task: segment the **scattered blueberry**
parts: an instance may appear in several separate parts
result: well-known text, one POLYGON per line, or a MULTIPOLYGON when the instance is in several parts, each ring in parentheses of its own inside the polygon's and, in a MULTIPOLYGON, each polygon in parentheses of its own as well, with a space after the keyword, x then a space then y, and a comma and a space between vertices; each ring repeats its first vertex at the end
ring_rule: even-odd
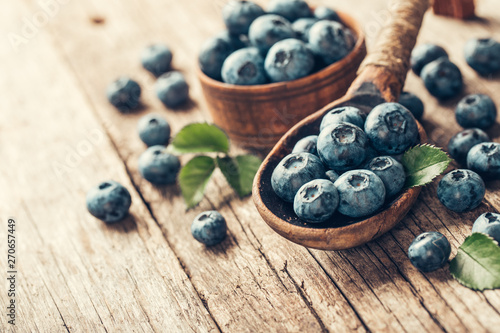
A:
POLYGON ((224 21, 228 30, 231 34, 236 35, 247 34, 250 26, 253 21, 258 17, 264 14, 264 10, 258 5, 253 2, 249 1, 239 0, 232 0, 223 8, 222 13, 224 21))
POLYGON ((107 97, 110 103, 122 112, 126 112, 134 109, 139 106, 141 93, 141 88, 139 84, 135 81, 127 77, 121 77, 110 84, 107 89, 107 97))
POLYGON ((368 115, 365 124, 365 132, 374 148, 381 153, 390 155, 402 153, 412 146, 417 143, 418 137, 418 127, 412 114, 403 106, 397 103, 384 103, 375 107, 368 115))
POLYGON ((268 76, 272 82, 276 82, 289 81, 301 78, 309 74, 312 70, 314 66, 314 56, 302 41, 296 39, 290 38, 278 42, 271 47, 265 59, 265 69, 268 76))
POLYGON ((431 44, 421 44, 423 45, 416 46, 413 50, 411 54, 411 60, 410 58, 411 67, 415 74, 420 75, 423 68, 428 64, 433 61, 443 57, 448 58, 447 52, 441 47, 437 45, 431 44))
POLYGON ((315 223, 320 223, 325 221, 332 216, 338 207, 339 199, 338 191, 330 180, 316 179, 304 184, 299 190, 295 196, 294 201, 294 210, 298 217, 308 222, 315 223))
POLYGON ((500 214, 488 212, 483 214, 475 221, 473 225, 472 232, 483 233, 490 236, 498 242, 496 243, 500 243, 500 214))
POLYGON ((271 0, 267 8, 267 12, 273 14, 279 15, 284 17, 292 22, 300 18, 311 17, 312 15, 311 10, 306 2, 302 0, 271 0))
POLYGON ((352 169, 360 165, 366 159, 367 139, 366 135, 359 127, 349 123, 341 122, 340 123, 331 125, 320 132, 317 144, 318 154, 324 162, 330 169, 342 171, 352 169))
POLYGON ((145 179, 154 184, 160 185, 167 184, 174 184, 180 168, 180 162, 177 157, 166 152, 165 146, 157 145, 148 148, 145 152, 143 152, 139 158, 138 167, 140 173, 145 179))
POLYGON ((293 202, 295 195, 302 185, 312 180, 326 177, 325 176, 325 170, 321 161, 317 156, 307 153, 299 153, 297 154, 290 154, 283 158, 274 170, 271 179, 271 184, 274 191, 279 197, 288 202, 293 202))
POLYGON ((365 168, 375 173, 383 181, 386 191, 386 196, 391 197, 399 193, 403 188, 405 183, 406 177, 403 165, 399 162, 393 158, 389 156, 380 156, 376 157, 369 161, 365 168))
POLYGON ((257 49, 253 47, 248 47, 236 51, 229 56, 225 61, 222 67, 222 78, 225 83, 240 85, 254 85, 263 84, 267 82, 264 66, 264 60, 257 49))
POLYGON ((131 197, 129 191, 122 185, 115 181, 110 180, 101 183, 87 192, 86 199, 87 210, 95 217, 107 223, 113 223, 122 220, 128 213, 131 203, 131 197))
POLYGON ((316 135, 310 135, 299 140, 295 145, 292 151, 292 153, 299 153, 304 152, 309 153, 315 155, 317 155, 317 144, 318 136, 316 135))
POLYGON ((333 183, 339 178, 339 174, 333 170, 327 170, 325 174, 327 178, 328 179, 333 183))
POLYGON ((216 36, 206 41, 203 45, 200 52, 199 56, 199 60, 200 70, 208 76, 216 80, 222 80, 221 72, 222 66, 227 57, 231 54, 234 50, 229 41, 230 40, 225 39, 220 36, 216 36))
POLYGON ((467 161, 467 155, 471 148, 476 145, 483 142, 489 142, 490 140, 489 136, 485 132, 480 129, 476 128, 471 128, 460 132, 451 138, 448 144, 448 151, 451 157, 461 164, 466 165, 467 161))
POLYGON ((423 115, 424 111, 424 105, 420 98, 414 94, 410 92, 402 92, 399 99, 398 103, 402 105, 408 109, 413 115, 416 119, 420 119, 423 115))
POLYGON ((305 42, 308 42, 310 28, 318 21, 316 18, 301 18, 297 20, 292 24, 292 27, 295 32, 295 34, 296 38, 300 39, 305 42))
POLYGON ((320 132, 327 127, 334 124, 341 122, 345 122, 353 124, 363 129, 364 125, 366 116, 360 109, 352 106, 344 106, 335 108, 327 112, 323 117, 322 121, 320 125, 320 132))
POLYGON ((475 127, 483 129, 491 127, 495 122, 497 114, 497 109, 494 102, 489 96, 482 94, 472 94, 474 95, 469 95, 463 98, 458 104, 455 111, 456 120, 462 127, 467 128, 475 127))
POLYGON ((485 177, 492 178, 500 179, 500 143, 480 143, 471 148, 467 156, 467 167, 485 177))
POLYGON ((428 64, 422 69, 421 76, 428 91, 434 96, 440 99, 445 99, 453 97, 457 95, 461 92, 463 85, 462 75, 458 67, 446 58, 441 58, 428 64))
POLYGON ((408 250, 408 256, 413 266, 423 272, 430 272, 438 269, 444 266, 449 258, 451 251, 451 247, 449 242, 445 236, 438 232, 426 232, 416 237, 411 244, 408 250))
POLYGON ((290 22, 283 17, 271 14, 267 14, 259 17, 251 24, 249 32, 249 37, 251 44, 259 49, 264 54, 277 42, 281 40, 294 37, 295 33, 290 22))
POLYGON ((172 53, 170 49, 166 45, 160 44, 155 44, 147 47, 142 53, 141 60, 143 67, 154 75, 159 76, 165 73, 170 70, 171 63, 172 59, 172 53))
POLYGON ((329 65, 345 57, 350 52, 354 45, 354 41, 353 36, 346 33, 347 30, 341 23, 333 21, 327 21, 323 20, 314 24, 309 31, 309 43, 314 53, 322 57, 325 63, 329 65))
POLYGON ((224 218, 219 212, 215 211, 206 211, 196 216, 191 225, 191 232, 193 237, 198 241, 208 246, 212 246, 221 243, 225 239, 227 231, 227 226, 226 222, 224 218))
POLYGON ((187 83, 183 74, 177 71, 173 71, 162 75, 159 77, 155 85, 157 97, 162 101, 165 106, 170 107, 175 107, 179 106, 187 101, 189 97, 189 87, 187 83))
POLYGON ((339 204, 338 211, 342 214, 352 217, 361 217, 370 215, 382 207, 385 200, 386 193, 384 185, 381 179, 374 173, 368 170, 352 170, 343 174, 335 181, 334 185, 337 189, 339 193, 339 204))
POLYGON ((490 38, 483 39, 472 39, 467 42, 464 49, 465 53, 465 59, 468 64, 471 67, 481 75, 485 76, 493 74, 500 71, 500 43, 490 38))
POLYGON ((139 121, 137 127, 140 139, 148 146, 163 145, 167 145, 169 140, 171 131, 170 127, 168 123, 164 118, 159 115, 155 114, 149 114, 142 117, 139 121))
POLYGON ((318 6, 314 11, 314 16, 319 20, 329 20, 334 21, 341 22, 341 20, 338 15, 336 11, 332 9, 325 6, 318 6))
POLYGON ((483 200, 485 193, 485 184, 480 176, 476 173, 470 170, 464 169, 459 169, 450 172, 443 177, 439 183, 437 190, 437 194, 438 198, 443 205, 449 209, 456 212, 464 212, 472 210, 478 206, 483 200))

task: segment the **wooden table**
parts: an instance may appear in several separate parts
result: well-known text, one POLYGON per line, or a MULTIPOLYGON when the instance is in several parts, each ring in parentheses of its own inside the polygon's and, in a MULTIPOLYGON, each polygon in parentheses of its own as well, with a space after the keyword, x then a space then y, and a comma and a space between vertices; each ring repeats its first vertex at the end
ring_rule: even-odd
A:
MULTIPOLYGON (((45 9, 34 0, 9 1, 8 10, 0 10, 1 40, 0 156, 1 278, 5 283, 7 218, 16 217, 18 270, 16 284, 17 317, 15 329, 6 323, 7 285, 0 290, 0 332, 205 332, 209 331, 242 332, 366 332, 498 332, 500 325, 500 291, 473 292, 452 279, 447 268, 423 275, 411 265, 405 252, 414 237, 424 231, 439 230, 451 241, 453 257, 479 214, 500 208, 500 183, 489 183, 485 202, 473 212, 458 215, 443 208, 436 197, 436 182, 424 189, 417 204, 397 227, 379 239, 359 248, 338 252, 311 250, 295 245, 275 234, 260 218, 250 198, 239 200, 218 173, 199 207, 187 212, 177 186, 157 189, 138 175, 137 160, 144 147, 135 131, 138 118, 153 110, 167 117, 175 133, 187 123, 209 119, 195 74, 199 45, 223 27, 219 12, 226 0, 108 1, 47 0, 45 9), (167 42, 174 50, 174 66, 185 73, 191 87, 192 104, 185 111, 166 110, 154 96, 153 78, 140 67, 139 52, 151 42, 167 42), (105 179, 115 179, 130 189, 133 200, 130 217, 120 224, 108 226, 89 215, 85 207, 85 193, 90 187, 105 179), (104 94, 107 84, 122 73, 136 78, 143 87, 144 110, 133 114, 120 114, 108 103, 104 94), (189 226, 195 215, 207 209, 217 209, 227 218, 229 230, 226 242, 209 249, 192 239, 189 226)), ((427 14, 418 43, 433 42, 444 46, 465 75, 466 91, 488 93, 500 107, 500 80, 481 79, 465 63, 462 51, 465 39, 482 36, 500 37, 500 12, 497 0, 479 0, 477 10, 482 19, 465 22, 427 14)), ((426 107, 423 123, 432 142, 445 147, 450 137, 460 130, 453 113, 456 100, 440 104, 428 94, 419 78, 409 73, 407 88, 424 99, 426 107)), ((325 5, 348 11, 365 25, 369 47, 387 16, 386 0, 323 1, 325 5)), ((498 124, 488 133, 497 139, 500 133, 498 124)))

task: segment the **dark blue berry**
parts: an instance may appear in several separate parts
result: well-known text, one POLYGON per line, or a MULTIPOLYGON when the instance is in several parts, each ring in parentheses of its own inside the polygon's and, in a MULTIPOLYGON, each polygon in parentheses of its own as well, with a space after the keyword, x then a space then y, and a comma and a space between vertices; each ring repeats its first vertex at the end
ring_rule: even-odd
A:
POLYGON ((344 27, 341 23, 333 21, 327 21, 323 20, 314 24, 309 31, 309 43, 313 52, 322 58, 327 65, 331 64, 338 61, 346 56, 350 52, 353 47, 355 42, 352 34, 348 33, 348 29, 344 27))
POLYGON ((313 223, 320 223, 325 221, 332 216, 338 207, 339 199, 338 191, 330 180, 316 179, 304 184, 299 190, 295 196, 294 201, 294 211, 300 219, 313 223))
POLYGON ((469 152, 467 156, 467 167, 472 170, 478 173, 482 176, 489 178, 493 178, 500 179, 500 143, 481 143, 472 147, 469 152))
POLYGON ((469 66, 471 67, 481 75, 486 76, 494 74, 500 71, 500 43, 490 38, 486 38, 482 39, 472 39, 467 42, 464 49, 465 53, 465 59, 469 66))
POLYGON ((260 17, 255 20, 250 27, 249 34, 249 39, 252 45, 256 47, 264 54, 276 43, 281 40, 295 37, 295 33, 290 22, 283 17, 271 14, 267 14, 260 17))
POLYGON ((235 50, 231 45, 229 41, 219 36, 216 36, 206 41, 203 45, 200 52, 199 56, 199 60, 200 70, 208 76, 216 80, 222 80, 221 72, 222 66, 227 57, 235 50))
POLYGON ((411 61, 410 59, 412 69, 417 75, 421 75, 421 70, 429 63, 442 57, 448 58, 447 52, 441 47, 437 45, 431 44, 421 44, 423 45, 416 46, 413 50, 411 54, 411 61))
POLYGON ((289 81, 301 78, 310 74, 314 66, 314 56, 302 41, 290 38, 290 39, 281 40, 271 47, 265 59, 265 69, 268 77, 274 82, 289 81))
POLYGON ((462 127, 467 128, 475 127, 483 129, 491 127, 495 122, 497 114, 497 109, 494 102, 489 96, 482 94, 472 94, 474 95, 469 95, 463 98, 458 104, 455 111, 456 120, 462 127))
POLYGON ((312 15, 311 10, 306 2, 302 0, 271 0, 267 8, 268 13, 276 14, 284 17, 291 22, 292 22, 300 18, 311 17, 312 15))
POLYGON ((314 11, 314 16, 319 20, 329 20, 334 21, 341 22, 341 20, 336 11, 332 9, 325 6, 318 6, 314 11))
POLYGON ((439 183, 437 190, 437 194, 438 198, 443 205, 449 209, 456 212, 463 212, 470 211, 479 206, 483 199, 485 194, 485 184, 481 177, 476 173, 470 170, 464 169, 459 169, 450 172, 443 177, 439 183))
POLYGON ((418 119, 422 118, 424 111, 424 105, 420 98, 414 94, 410 92, 402 92, 401 94, 398 102, 409 110, 413 115, 416 119, 418 119))
POLYGON ((312 135, 303 138, 298 141, 295 145, 292 151, 292 153, 299 153, 304 152, 309 153, 315 155, 317 155, 317 142, 318 136, 316 135, 312 135))
POLYGON ((198 241, 208 246, 212 246, 221 243, 225 239, 227 232, 227 226, 226 222, 224 218, 219 212, 215 211, 206 211, 196 216, 191 225, 191 232, 193 237, 198 241))
POLYGON ((88 192, 86 196, 86 203, 88 211, 95 217, 107 223, 113 223, 122 220, 128 213, 131 203, 131 197, 129 191, 122 185, 115 181, 110 180, 101 183, 90 190, 88 192))
POLYGON ((161 145, 167 145, 169 140, 171 131, 170 126, 164 118, 159 115, 155 114, 149 114, 142 117, 139 121, 137 127, 140 139, 148 146, 161 145))
POLYGON ((267 82, 264 66, 264 60, 257 49, 253 47, 249 47, 238 50, 231 54, 225 61, 222 67, 222 77, 224 82, 226 83, 238 85, 256 85, 263 84, 267 82))
POLYGON ((174 184, 180 168, 180 162, 177 157, 166 152, 166 147, 164 146, 158 145, 150 147, 144 152, 143 152, 139 158, 138 167, 140 173, 145 179, 154 184, 160 185, 167 184, 174 184))
POLYGON ((301 18, 297 20, 292 24, 292 27, 295 32, 295 34, 296 38, 300 39, 305 42, 308 42, 310 28, 318 21, 316 18, 301 18))
POLYGON ((170 49, 166 45, 160 44, 155 44, 146 48, 142 53, 141 60, 143 67, 154 75, 159 76, 165 73, 170 70, 171 63, 172 59, 172 53, 170 49))
POLYGON ((460 132, 451 138, 448 144, 448 151, 451 157, 461 164, 466 165, 467 161, 467 157, 468 153, 472 147, 480 143, 487 142, 491 141, 489 137, 485 132, 480 129, 476 128, 471 128, 460 132))
POLYGON ((179 106, 183 104, 188 100, 189 96, 189 87, 185 79, 184 75, 180 72, 176 71, 172 71, 164 74, 159 77, 155 85, 157 97, 160 99, 165 106, 174 108, 179 106))
POLYGON ((437 98, 442 99, 446 99, 457 96, 462 91, 463 85, 463 80, 462 75, 458 67, 446 58, 440 58, 428 64, 422 69, 421 76, 428 91, 437 98))
POLYGON ((403 165, 399 162, 393 158, 389 156, 380 156, 376 157, 369 161, 365 168, 375 173, 383 181, 386 191, 386 196, 391 197, 399 193, 403 188, 405 183, 406 177, 403 165))
POLYGON ((140 104, 141 88, 137 82, 127 77, 121 77, 110 84, 107 89, 107 97, 110 103, 118 109, 123 112, 127 112, 137 108, 140 104))
POLYGON ((491 237, 500 243, 500 214, 488 212, 483 214, 477 218, 473 225, 472 232, 475 233, 483 233, 491 237))
POLYGON ((265 14, 263 9, 258 5, 253 2, 249 1, 239 0, 232 0, 223 8, 222 13, 224 21, 228 30, 231 34, 236 35, 247 34, 250 26, 253 21, 258 17, 265 14))
POLYGON ((451 247, 449 242, 444 235, 438 232, 426 232, 416 237, 411 244, 408 250, 408 256, 413 266, 423 272, 430 272, 439 269, 445 265, 451 253, 451 247))
POLYGON ((336 124, 341 122, 345 122, 353 124, 363 129, 364 125, 366 116, 360 109, 352 106, 346 106, 344 107, 338 107, 331 110, 326 113, 321 122, 320 127, 320 131, 331 125, 336 124))

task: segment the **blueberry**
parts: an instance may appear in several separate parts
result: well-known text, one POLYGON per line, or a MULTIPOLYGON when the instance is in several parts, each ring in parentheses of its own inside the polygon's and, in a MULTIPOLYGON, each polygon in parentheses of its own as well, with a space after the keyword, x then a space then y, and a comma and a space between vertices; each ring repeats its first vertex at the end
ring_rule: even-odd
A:
POLYGON ((333 183, 338 179, 340 175, 336 172, 333 170, 327 170, 325 174, 327 179, 328 179, 333 183))
POLYGON ((307 42, 309 37, 309 31, 312 26, 318 21, 316 18, 301 18, 297 20, 292 24, 292 27, 295 33, 296 38, 300 39, 305 42, 307 42))
POLYGON ((439 269, 445 265, 451 253, 451 247, 449 242, 445 236, 438 232, 425 232, 415 238, 409 247, 408 252, 408 256, 413 266, 423 272, 430 272, 439 269))
POLYGON ((138 167, 139 171, 143 178, 154 184, 160 185, 167 184, 174 184, 180 168, 180 162, 177 157, 166 152, 165 146, 157 145, 148 148, 145 152, 143 152, 139 158, 138 167))
POLYGON ((481 75, 486 76, 500 71, 500 43, 490 38, 486 38, 484 39, 470 39, 465 45, 465 59, 468 64, 471 67, 481 75))
POLYGON ((187 83, 183 74, 177 71, 173 71, 162 75, 159 77, 155 85, 157 97, 162 101, 165 106, 170 107, 177 107, 184 103, 188 100, 189 96, 189 87, 187 83))
POLYGON ((437 45, 431 44, 421 44, 423 45, 416 46, 411 53, 411 57, 410 61, 411 63, 411 67, 415 74, 420 75, 423 68, 429 63, 442 57, 448 58, 447 52, 441 47, 437 45))
POLYGON ((168 123, 164 118, 159 115, 155 114, 149 114, 142 117, 139 121, 137 127, 140 139, 148 146, 161 145, 167 145, 169 140, 171 131, 170 127, 168 123))
POLYGON ((226 222, 224 218, 219 212, 215 211, 206 211, 196 216, 191 225, 191 232, 193 237, 198 241, 208 246, 212 246, 221 243, 225 239, 227 232, 227 226, 226 222))
POLYGON ((313 223, 320 223, 325 221, 333 215, 337 208, 339 203, 339 196, 337 190, 331 181, 322 179, 315 179, 303 185, 296 194, 294 200, 294 211, 300 219, 313 223))
POLYGON ((268 76, 272 82, 290 81, 304 77, 311 73, 314 66, 314 56, 302 41, 290 38, 278 42, 271 47, 265 59, 265 69, 268 76))
POLYGON ((271 184, 274 191, 279 197, 288 202, 293 202, 295 195, 302 185, 312 180, 326 177, 325 176, 325 170, 321 161, 317 156, 307 153, 299 153, 297 154, 291 154, 284 157, 273 171, 271 179, 271 184))
POLYGON ((483 199, 485 194, 485 184, 480 176, 476 173, 470 170, 464 169, 459 169, 450 172, 444 176, 438 184, 437 193, 438 198, 443 205, 449 209, 456 212, 463 212, 470 211, 479 206, 483 199))
POLYGON ((367 170, 352 170, 343 174, 335 181, 334 185, 338 191, 340 200, 338 210, 340 213, 351 217, 361 217, 370 215, 380 209, 385 201, 386 191, 382 181, 374 172, 367 170))
POLYGON ((264 66, 264 60, 257 49, 253 47, 248 47, 236 51, 229 56, 224 62, 222 69, 222 78, 225 83, 240 85, 254 85, 263 84, 267 82, 264 66))
POLYGON ((352 106, 346 106, 344 107, 337 107, 327 112, 323 117, 322 121, 320 125, 320 131, 331 125, 341 122, 345 122, 353 124, 363 129, 364 125, 366 116, 360 109, 352 106))
POLYGON ((393 158, 389 156, 380 156, 374 158, 368 162, 365 168, 375 173, 383 181, 386 191, 386 196, 391 197, 399 193, 403 188, 405 183, 406 177, 403 165, 399 162, 393 158))
POLYGON ((292 22, 300 18, 311 17, 312 15, 311 10, 306 2, 302 0, 271 0, 267 8, 268 13, 276 14, 284 17, 288 20, 292 22))
POLYGON ((314 16, 319 20, 329 20, 334 21, 341 22, 341 20, 338 15, 336 11, 332 9, 325 6, 318 6, 314 11, 314 16))
POLYGON ((264 10, 258 5, 253 2, 249 1, 236 0, 232 0, 223 8, 222 13, 224 21, 228 30, 231 34, 236 35, 247 34, 250 26, 253 21, 260 16, 265 14, 264 10))
POLYGON ((476 128, 471 128, 460 132, 451 138, 448 144, 448 151, 451 157, 461 164, 466 165, 467 161, 467 155, 471 148, 476 145, 483 142, 489 142, 490 140, 489 136, 485 132, 480 129, 476 128))
POLYGON ((416 119, 421 119, 424 112, 424 105, 420 98, 414 94, 410 92, 402 92, 401 94, 398 102, 409 110, 413 115, 416 119))
POLYGON ((482 94, 472 94, 474 95, 469 95, 463 98, 458 104, 455 111, 456 120, 462 127, 467 128, 475 127, 483 129, 491 127, 495 122, 497 114, 497 109, 494 102, 489 96, 482 94))
POLYGON ((122 220, 128 213, 131 203, 131 197, 129 191, 122 185, 115 181, 110 180, 101 183, 87 192, 86 199, 87 210, 95 217, 107 223, 113 223, 122 220))
POLYGON ((461 92, 463 85, 462 75, 458 67, 446 58, 441 58, 428 64, 422 69, 421 76, 428 91, 434 96, 440 99, 445 99, 453 97, 457 95, 461 92))
POLYGON ((228 42, 233 51, 246 47, 250 46, 249 45, 248 37, 245 35, 235 35, 231 34, 228 30, 224 30, 217 34, 215 37, 217 37, 228 42))
POLYGON ((223 64, 226 59, 234 50, 229 41, 230 40, 225 39, 220 36, 216 36, 206 41, 203 45, 200 52, 198 60, 199 60, 200 69, 208 76, 216 80, 222 80, 221 71, 223 64))
POLYGON ((255 20, 250 27, 249 34, 249 39, 252 45, 256 47, 264 54, 276 43, 281 40, 289 38, 293 38, 295 34, 291 24, 288 20, 280 16, 271 14, 267 14, 260 17, 255 20))
POLYGON ((315 155, 317 155, 317 144, 318 136, 316 135, 310 135, 299 140, 295 145, 292 151, 292 153, 299 153, 304 152, 309 153, 315 155))
POLYGON ((412 114, 403 106, 397 103, 384 103, 377 106, 368 114, 364 128, 366 133, 375 149, 381 153, 390 155, 402 153, 415 144, 418 139, 418 126, 412 114))
POLYGON ((170 70, 170 67, 172 59, 172 53, 170 49, 166 45, 160 44, 155 44, 148 47, 142 52, 141 61, 144 68, 152 73, 153 75, 158 76, 165 73, 170 70))
POLYGON ((141 93, 141 88, 139 84, 135 81, 127 77, 121 77, 110 84, 107 89, 107 97, 110 103, 122 112, 126 112, 134 109, 139 106, 141 93))
POLYGON ((500 214, 488 212, 483 214, 474 222, 472 230, 473 233, 483 233, 490 236, 494 239, 500 244, 500 214))
POLYGON ((314 53, 322 57, 325 63, 329 65, 345 57, 354 46, 354 38, 345 31, 348 31, 342 24, 334 21, 327 21, 323 20, 314 24, 309 31, 309 43, 314 53))
POLYGON ((467 156, 467 167, 485 177, 492 178, 500 179, 500 143, 481 143, 472 147, 469 152, 467 156))
POLYGON ((367 139, 366 134, 358 127, 349 123, 342 122, 332 125, 324 129, 319 136, 317 146, 319 156, 330 169, 342 171, 351 169, 360 165, 366 159, 367 139))

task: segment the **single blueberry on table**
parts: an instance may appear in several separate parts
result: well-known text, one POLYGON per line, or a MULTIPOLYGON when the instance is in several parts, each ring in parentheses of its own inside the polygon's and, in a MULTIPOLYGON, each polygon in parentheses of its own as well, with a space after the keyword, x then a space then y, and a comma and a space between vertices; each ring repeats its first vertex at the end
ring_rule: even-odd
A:
POLYGON ((292 27, 295 33, 296 38, 300 39, 305 42, 308 42, 310 28, 318 21, 316 18, 301 18, 297 20, 292 24, 292 27))
POLYGON ((225 239, 227 232, 227 226, 226 222, 224 218, 219 212, 215 211, 206 211, 196 216, 191 225, 191 232, 193 237, 198 241, 208 246, 212 246, 221 243, 225 239))
POLYGON ((483 199, 485 194, 485 184, 481 177, 476 173, 470 170, 464 169, 459 169, 450 172, 444 176, 438 184, 437 195, 440 202, 449 209, 456 212, 463 212, 470 211, 479 206, 483 199))
POLYGON ((445 236, 438 232, 426 232, 421 234, 415 238, 409 247, 408 252, 408 256, 413 266, 423 272, 430 272, 438 269, 444 266, 449 258, 451 251, 451 247, 449 242, 445 236))
POLYGON ((147 47, 143 52, 141 58, 141 62, 144 68, 156 76, 163 74, 170 70, 171 63, 172 59, 172 53, 170 49, 165 45, 161 44, 155 44, 147 47))
POLYGON ((381 153, 390 155, 401 154, 409 148, 417 143, 419 133, 417 124, 413 116, 410 111, 400 104, 396 103, 382 103, 374 108, 367 116, 364 127, 366 134, 374 148, 381 153))
POLYGON ((313 223, 320 223, 325 221, 332 216, 338 207, 339 199, 338 191, 330 180, 320 179, 316 179, 304 184, 299 190, 295 196, 294 201, 294 211, 300 219, 313 223))
POLYGON ((309 31, 309 44, 314 53, 321 57, 327 65, 329 65, 338 61, 345 57, 352 49, 354 47, 355 41, 352 34, 347 33, 348 29, 338 22, 322 20, 314 24, 309 31))
POLYGON ((140 103, 141 89, 140 85, 135 81, 127 77, 121 77, 116 80, 109 85, 107 89, 107 97, 110 103, 116 107, 119 110, 123 112, 127 112, 132 110, 138 107, 140 103))
POLYGON ((327 112, 323 117, 322 121, 320 125, 320 132, 328 126, 342 122, 347 122, 362 128, 364 127, 366 116, 361 110, 355 107, 351 106, 346 106, 342 107, 337 107, 327 112))
POLYGON ((411 62, 411 67, 415 74, 420 76, 423 68, 428 64, 433 61, 443 57, 448 58, 447 52, 441 47, 437 45, 431 44, 423 44, 416 47, 412 50, 410 62, 411 62))
POLYGON ((295 33, 290 22, 283 17, 271 14, 267 14, 260 17, 255 20, 250 27, 249 34, 249 39, 252 45, 258 48, 264 56, 274 44, 281 40, 295 37, 295 33))
POLYGON ((302 41, 290 38, 290 39, 281 40, 271 47, 265 59, 264 65, 268 77, 274 82, 290 81, 304 77, 311 73, 314 66, 314 56, 302 41))
POLYGON ((292 153, 299 153, 304 152, 309 153, 315 155, 317 155, 317 142, 318 136, 316 135, 310 135, 299 140, 295 145, 292 151, 292 153))
POLYGON ((451 157, 461 164, 466 165, 467 161, 467 156, 471 148, 476 145, 480 143, 487 142, 491 141, 489 137, 483 130, 476 128, 470 128, 472 129, 467 129, 458 133, 451 138, 448 144, 448 151, 451 157))
POLYGON ((271 0, 267 8, 267 12, 273 14, 279 15, 284 17, 291 22, 293 22, 300 18, 312 17, 312 13, 310 8, 306 2, 302 0, 271 0))
POLYGON ((107 223, 113 223, 122 220, 128 213, 131 203, 131 197, 129 191, 121 184, 115 181, 110 180, 101 183, 87 192, 86 199, 87 210, 95 217, 107 223))
POLYGON ((198 58, 200 67, 203 73, 212 78, 216 80, 222 80, 221 71, 224 62, 229 55, 235 50, 228 40, 223 38, 219 35, 208 40, 203 44, 198 58))
POLYGON ((486 76, 494 74, 500 71, 500 43, 490 38, 485 38, 483 39, 472 39, 467 42, 464 49, 465 59, 469 66, 471 67, 482 76, 486 76))
POLYGON ((414 94, 410 92, 402 92, 399 99, 398 103, 402 105, 408 109, 413 115, 416 119, 418 119, 422 118, 424 111, 424 105, 420 98, 414 94))
POLYGON ((189 87, 186 81, 184 76, 181 72, 175 71, 171 71, 160 76, 157 81, 155 85, 157 97, 160 99, 165 106, 174 108, 179 106, 183 104, 188 100, 189 96, 189 87))
POLYGON ((318 6, 314 11, 314 16, 319 20, 329 20, 334 21, 341 22, 341 20, 336 11, 332 9, 325 6, 318 6))
POLYGON ((138 169, 143 178, 154 184, 158 185, 171 184, 175 183, 180 167, 180 161, 177 157, 166 152, 166 147, 161 145, 157 145, 148 148, 147 150, 140 155, 138 163, 138 169))
POLYGON ((446 58, 441 58, 428 64, 422 69, 421 76, 428 91, 437 98, 442 99, 450 98, 458 95, 462 91, 463 81, 462 75, 458 67, 446 58))
POLYGON ((298 153, 296 154, 290 154, 283 158, 273 171, 271 179, 271 184, 274 191, 279 197, 288 202, 293 202, 295 195, 302 185, 312 180, 317 179, 325 178, 325 170, 322 162, 317 156, 307 153, 298 153))
POLYGON ((148 146, 161 145, 167 145, 170 138, 171 131, 170 126, 166 120, 162 116, 155 114, 149 114, 142 117, 139 121, 137 127, 140 139, 148 146))
POLYGON ((265 14, 264 10, 258 5, 253 2, 249 1, 239 0, 231 0, 222 10, 223 19, 229 32, 234 35, 247 34, 250 26, 253 21, 258 17, 265 14))
POLYGON ((258 85, 267 83, 267 79, 264 67, 264 60, 257 49, 253 47, 248 47, 236 51, 229 56, 224 62, 222 69, 222 78, 225 83, 240 85, 258 85))
POLYGON ((382 207, 384 203, 386 195, 385 187, 382 180, 374 173, 368 170, 352 170, 344 173, 335 181, 334 185, 337 189, 339 193, 339 204, 338 211, 344 215, 357 218, 367 216, 372 214, 382 207))
POLYGON ((327 179, 328 179, 333 183, 338 179, 340 175, 336 172, 333 170, 327 170, 325 174, 327 179))
POLYGON ((483 233, 491 237, 495 240, 500 244, 500 214, 488 212, 483 214, 474 222, 472 230, 473 233, 483 233))
POLYGON ((467 167, 472 170, 478 173, 484 177, 491 178, 500 179, 500 144, 491 142, 492 143, 481 143, 476 145, 471 148, 467 156, 467 167))
POLYGON ((465 97, 458 103, 455 112, 456 120, 462 127, 467 128, 475 127, 483 129, 491 127, 495 122, 497 114, 497 109, 494 102, 489 96, 482 94, 473 94, 465 97))
POLYGON ((393 158, 389 156, 380 156, 376 157, 369 161, 365 168, 375 173, 383 181, 386 191, 386 196, 389 198, 399 193, 403 188, 406 180, 406 176, 403 165, 399 162, 393 158))
POLYGON ((342 171, 352 169, 360 165, 366 159, 367 141, 366 134, 358 127, 349 123, 341 122, 331 125, 320 132, 317 145, 318 153, 324 163, 331 169, 338 171, 342 171))

